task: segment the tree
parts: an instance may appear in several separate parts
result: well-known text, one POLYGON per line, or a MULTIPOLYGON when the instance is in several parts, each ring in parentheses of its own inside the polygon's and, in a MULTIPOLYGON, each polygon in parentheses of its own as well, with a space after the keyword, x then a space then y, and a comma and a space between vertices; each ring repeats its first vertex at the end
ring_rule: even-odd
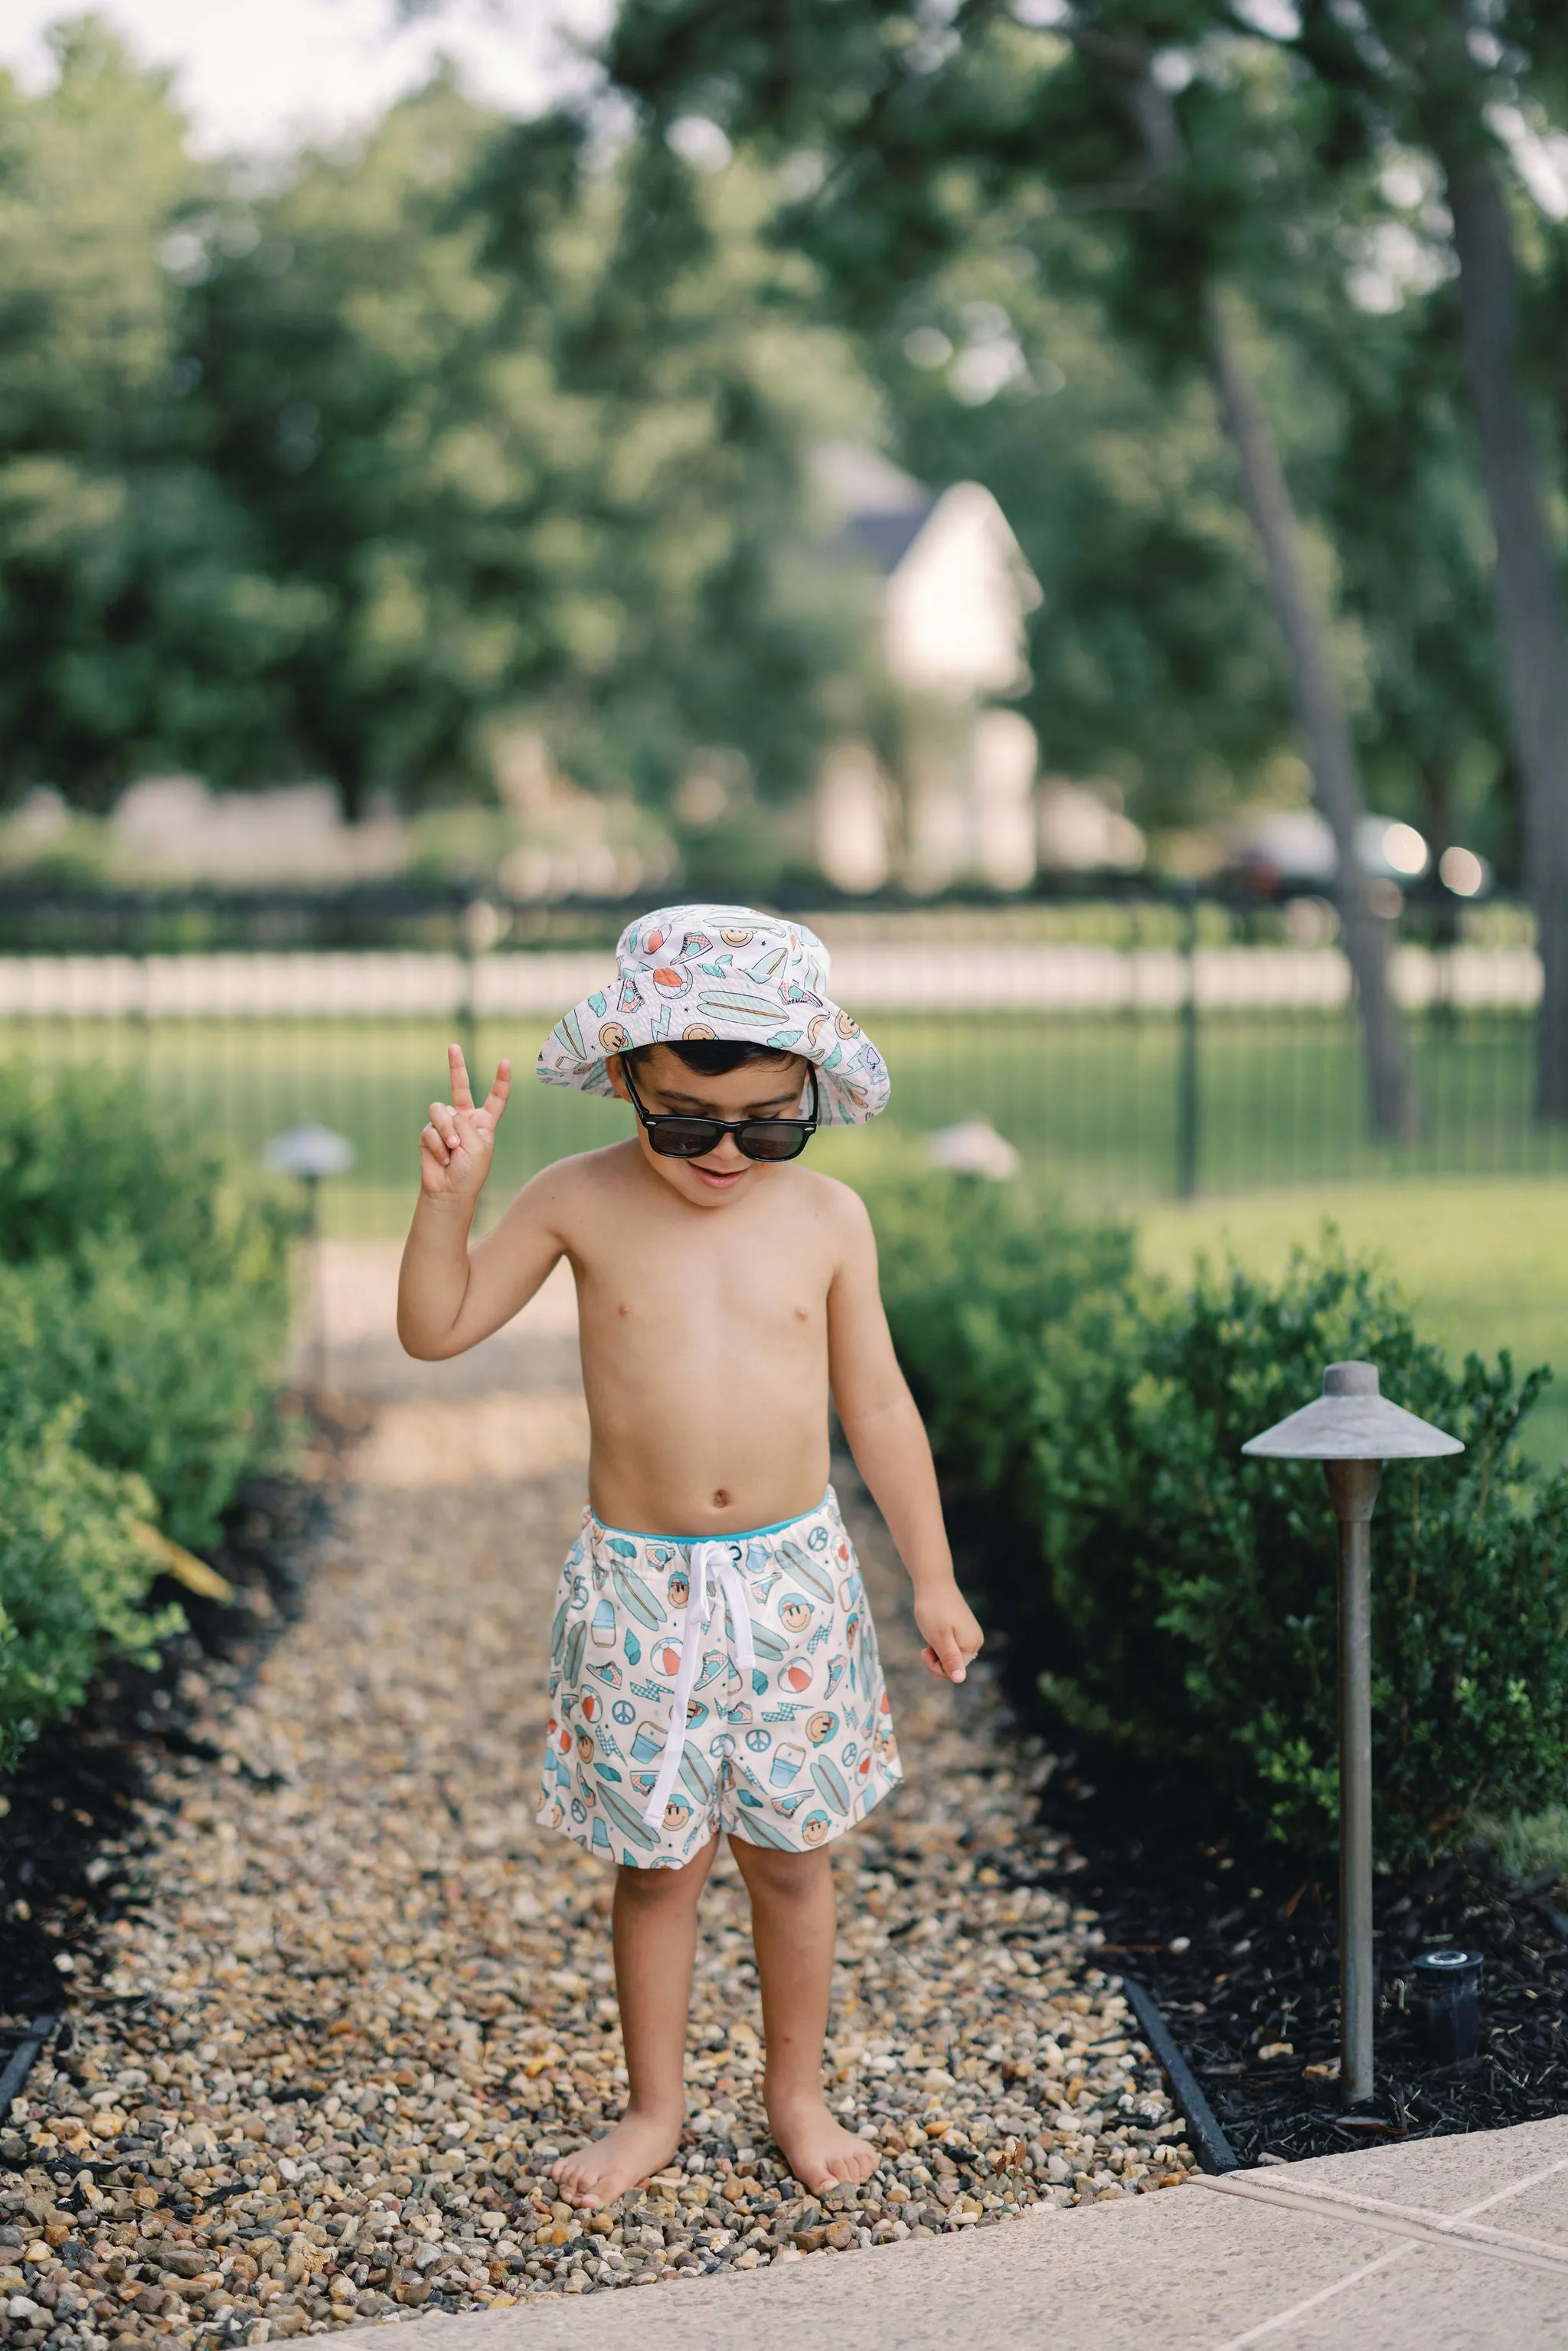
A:
POLYGON ((1546 1118, 1568 1118, 1568 641, 1539 446, 1520 365, 1519 266, 1490 111, 1544 80, 1556 91, 1568 47, 1560 13, 1518 0, 1473 15, 1464 0, 1368 0, 1364 11, 1305 0, 1299 47, 1342 108, 1330 135, 1343 140, 1347 120, 1364 142, 1398 140, 1426 147, 1439 162, 1451 220, 1469 390, 1495 539, 1494 593, 1505 686, 1523 794, 1527 882, 1538 919, 1544 982, 1538 1044, 1537 1109, 1546 1118))
POLYGON ((605 53, 612 78, 643 105, 653 137, 685 110, 712 112, 730 133, 821 153, 826 165, 820 190, 795 205, 786 225, 857 304, 886 303, 888 290, 927 277, 946 256, 973 196, 1002 212, 1048 179, 1060 201, 1099 213, 1122 248, 1108 275, 1107 307, 1170 367, 1205 365, 1235 452, 1283 645, 1292 700, 1322 810, 1336 837, 1343 935, 1359 991, 1374 1125, 1388 1135, 1412 1132, 1418 1113, 1406 1040, 1388 980, 1389 928, 1376 914, 1354 845, 1365 799, 1324 620, 1301 553, 1299 527, 1268 417, 1250 378, 1228 279, 1257 249, 1260 212, 1248 180, 1253 129, 1219 89, 1201 90, 1183 119, 1166 71, 1173 40, 1208 29, 1200 0, 1106 0, 1050 9, 1051 33, 1032 37, 990 0, 973 0, 941 28, 904 0, 848 13, 826 0, 712 10, 701 0, 626 0, 605 53))
POLYGON ((512 125, 438 79, 346 147, 298 155, 266 192, 191 162, 164 88, 90 23, 60 36, 58 87, 37 99, 0 89, 0 300, 9 331, 0 348, 0 790, 46 779, 97 807, 138 772, 177 764, 231 787, 325 775, 355 813, 380 789, 411 803, 488 790, 492 731, 521 720, 543 729, 580 782, 664 802, 705 747, 731 745, 760 794, 784 798, 813 771, 827 684, 851 659, 845 582, 812 542, 801 485, 801 449, 821 432, 860 428, 872 400, 839 338, 792 298, 802 267, 766 250, 755 231, 773 193, 747 166, 697 183, 667 155, 586 168, 580 127, 559 118, 512 125))

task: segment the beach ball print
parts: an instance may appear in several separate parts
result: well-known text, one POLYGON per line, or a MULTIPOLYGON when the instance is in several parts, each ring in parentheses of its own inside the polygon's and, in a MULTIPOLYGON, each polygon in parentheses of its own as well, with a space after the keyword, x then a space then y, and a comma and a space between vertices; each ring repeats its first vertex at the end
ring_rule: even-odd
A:
POLYGON ((681 1661, 681 1646, 678 1642, 668 1640, 656 1644, 652 1653, 653 1668, 658 1674, 673 1677, 678 1674, 681 1661))
POLYGON ((665 1000, 678 999, 690 992, 693 983, 690 974, 674 964, 657 967, 652 976, 654 987, 665 1000))

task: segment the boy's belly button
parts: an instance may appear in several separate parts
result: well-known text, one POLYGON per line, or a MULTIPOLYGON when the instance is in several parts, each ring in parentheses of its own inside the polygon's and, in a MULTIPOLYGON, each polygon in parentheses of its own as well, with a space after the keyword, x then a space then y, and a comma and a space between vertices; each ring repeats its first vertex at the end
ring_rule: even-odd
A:
POLYGON ((724 1509, 728 1507, 731 1501, 731 1494, 727 1489, 715 1489, 712 1499, 715 1509, 724 1509))

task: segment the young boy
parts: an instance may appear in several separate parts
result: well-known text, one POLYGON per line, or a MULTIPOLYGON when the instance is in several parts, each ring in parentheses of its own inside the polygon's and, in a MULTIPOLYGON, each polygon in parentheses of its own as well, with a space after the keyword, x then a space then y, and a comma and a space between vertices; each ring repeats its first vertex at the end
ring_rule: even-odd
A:
POLYGON ((880 1300, 872 1228, 857 1195, 798 1161, 817 1123, 862 1123, 885 1104, 887 1072, 869 1040, 827 997, 828 953, 805 926, 740 908, 685 905, 646 915, 622 935, 614 982, 565 1016, 539 1054, 540 1079, 626 1100, 638 1122, 632 1138, 551 1165, 528 1184, 483 1241, 467 1238, 510 1085, 505 1061, 486 1102, 476 1108, 460 1051, 449 1049, 453 1102, 434 1104, 421 1139, 421 1195, 402 1265, 398 1330, 409 1353, 432 1361, 468 1349, 517 1314, 563 1255, 575 1274, 591 1434, 590 1500, 558 1591, 541 1820, 617 1865, 612 1940, 630 2085, 625 2118, 552 2168, 566 2199, 581 2207, 606 2205, 673 2158, 684 2122, 683 2064, 698 1898, 723 1832, 750 1892, 766 2041, 765 2096, 770 2128, 795 2177, 818 2194, 870 2176, 875 2153, 829 2115, 821 2077, 836 1926, 829 1844, 895 1786, 901 1772, 865 1596, 828 1474, 830 1390, 850 1447, 909 1571, 927 1668, 960 1682, 982 1636, 955 1583, 928 1444, 895 1360, 880 1300))

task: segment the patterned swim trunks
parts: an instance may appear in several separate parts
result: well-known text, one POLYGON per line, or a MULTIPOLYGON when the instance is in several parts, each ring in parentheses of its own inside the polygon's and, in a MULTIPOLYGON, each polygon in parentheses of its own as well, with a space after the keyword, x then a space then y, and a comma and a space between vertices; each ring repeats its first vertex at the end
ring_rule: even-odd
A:
POLYGON ((811 1851, 861 1819, 903 1778, 873 1627, 855 1557, 831 1485, 817 1509, 794 1520, 718 1540, 650 1536, 603 1526, 589 1509, 561 1573, 552 1632, 549 1716, 539 1819, 604 1858, 637 1867, 682 1866, 718 1831, 779 1851, 811 1851))

